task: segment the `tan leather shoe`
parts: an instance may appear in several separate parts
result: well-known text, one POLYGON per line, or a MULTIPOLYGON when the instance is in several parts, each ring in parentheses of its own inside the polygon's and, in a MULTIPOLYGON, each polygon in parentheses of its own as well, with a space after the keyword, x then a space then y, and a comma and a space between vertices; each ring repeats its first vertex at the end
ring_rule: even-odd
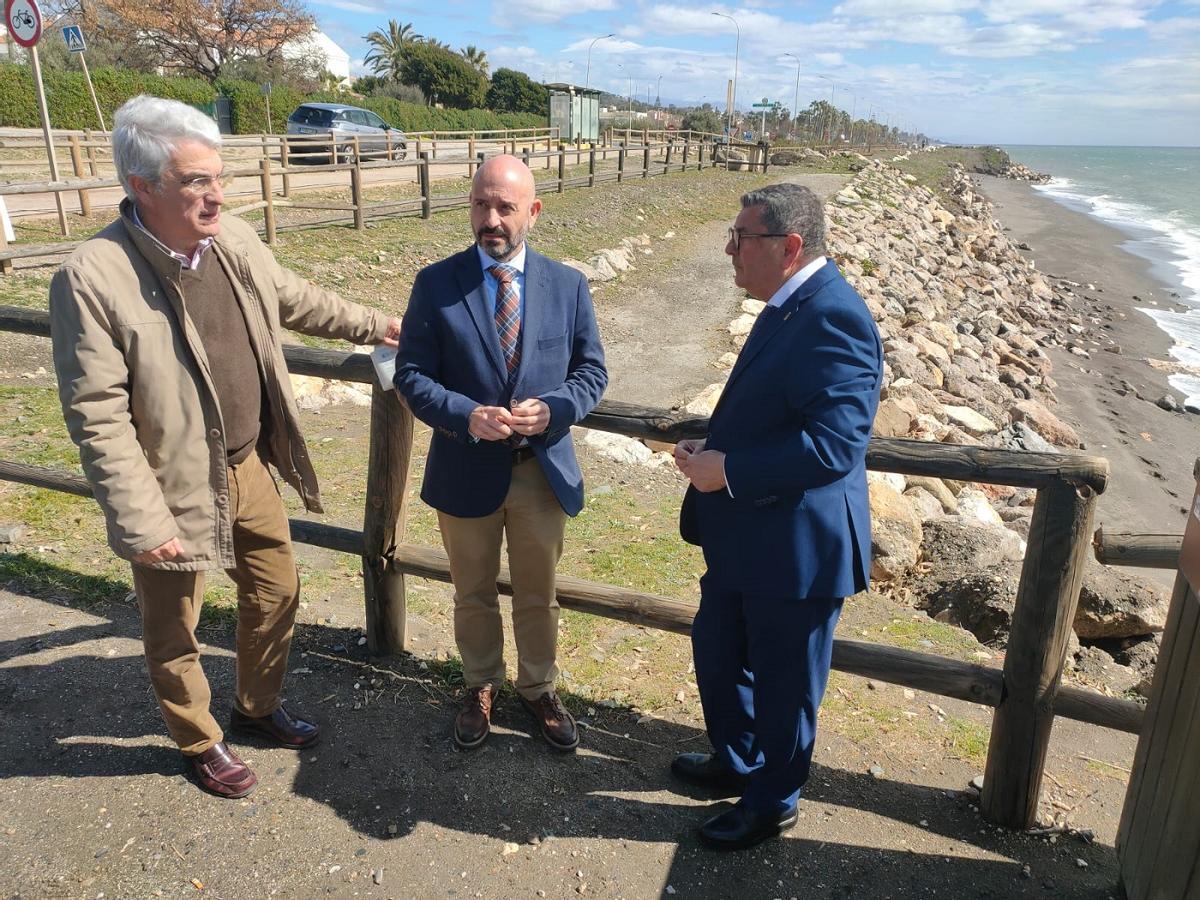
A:
POLYGON ((490 731, 490 716, 497 690, 488 684, 467 689, 461 706, 454 723, 454 739, 457 745, 464 749, 471 749, 479 746, 485 741, 490 731))
POLYGON ((579 742, 577 726, 572 716, 562 703, 555 692, 549 691, 535 700, 520 697, 521 702, 537 723, 544 739, 554 748, 561 751, 570 751, 575 749, 579 742))
POLYGON ((202 754, 186 757, 193 772, 204 789, 218 796, 229 799, 237 799, 249 795, 257 786, 257 778, 253 771, 222 741, 214 745, 202 754))

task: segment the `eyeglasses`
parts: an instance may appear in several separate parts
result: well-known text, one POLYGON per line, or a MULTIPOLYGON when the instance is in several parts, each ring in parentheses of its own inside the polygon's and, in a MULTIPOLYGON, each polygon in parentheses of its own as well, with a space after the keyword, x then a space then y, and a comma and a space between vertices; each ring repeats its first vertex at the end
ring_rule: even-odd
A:
POLYGON ((218 187, 223 190, 231 186, 233 179, 233 175, 223 172, 216 176, 202 175, 176 180, 183 191, 194 196, 203 196, 215 191, 218 187))
POLYGON ((735 251, 739 250, 741 240, 749 238, 768 238, 787 237, 789 233, 745 233, 734 227, 728 229, 728 240, 732 245, 735 251))

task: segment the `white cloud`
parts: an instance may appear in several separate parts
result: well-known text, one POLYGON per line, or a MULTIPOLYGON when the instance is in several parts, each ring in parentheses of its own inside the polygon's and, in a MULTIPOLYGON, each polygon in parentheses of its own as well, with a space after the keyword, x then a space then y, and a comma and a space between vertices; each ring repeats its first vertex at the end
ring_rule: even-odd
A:
POLYGON ((977 9, 981 0, 849 0, 837 6, 832 11, 834 16, 859 16, 885 18, 900 18, 915 15, 944 14, 955 14, 977 9))
MULTIPOLYGON (((617 0, 527 0, 519 6, 519 14, 522 19, 540 23, 554 22, 570 17, 593 12, 610 11, 617 8, 617 0)), ((499 24, 507 24, 511 19, 510 10, 506 9, 503 14, 497 8, 491 19, 499 24)))
POLYGON ((1066 51, 1074 48, 1071 32, 1030 23, 1018 23, 974 29, 966 40, 944 45, 942 49, 950 55, 989 58, 1000 58, 1030 56, 1046 51, 1066 51))
POLYGON ((383 11, 383 6, 354 2, 351 0, 310 0, 314 5, 323 6, 337 9, 348 12, 366 13, 373 14, 383 11))

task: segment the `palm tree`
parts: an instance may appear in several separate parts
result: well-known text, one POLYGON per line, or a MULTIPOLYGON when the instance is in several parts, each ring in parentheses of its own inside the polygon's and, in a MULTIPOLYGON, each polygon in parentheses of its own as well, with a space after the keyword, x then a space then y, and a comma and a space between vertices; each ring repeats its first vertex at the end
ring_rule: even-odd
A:
POLYGON ((488 77, 490 68, 486 52, 477 48, 473 45, 468 45, 459 51, 460 55, 483 77, 488 77))
POLYGON ((411 23, 400 23, 389 19, 387 32, 376 30, 363 37, 373 47, 364 58, 364 62, 370 65, 375 74, 384 76, 393 81, 398 81, 405 46, 410 43, 422 40, 421 36, 416 34, 411 23))

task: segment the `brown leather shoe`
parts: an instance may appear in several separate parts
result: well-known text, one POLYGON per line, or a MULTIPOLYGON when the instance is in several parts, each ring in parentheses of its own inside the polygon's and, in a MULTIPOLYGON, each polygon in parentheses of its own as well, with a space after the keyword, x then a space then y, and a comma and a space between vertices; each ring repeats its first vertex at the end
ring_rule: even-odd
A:
POLYGON ((497 691, 489 684, 467 689, 461 706, 454 723, 454 739, 457 745, 464 749, 472 749, 482 744, 490 732, 490 716, 497 691))
POLYGON ((575 720, 559 699, 555 692, 549 691, 533 701, 520 696, 521 703, 530 713, 537 723, 545 740, 557 750, 566 751, 574 750, 578 745, 579 739, 575 720))
POLYGON ((229 799, 235 799, 247 796, 257 787, 257 776, 223 741, 214 745, 202 754, 185 757, 194 774, 204 789, 217 796, 229 799))
POLYGON ((302 749, 313 745, 319 740, 320 734, 319 726, 294 716, 282 704, 271 715, 260 717, 250 717, 234 707, 230 719, 230 730, 257 737, 282 747, 293 749, 302 749))

